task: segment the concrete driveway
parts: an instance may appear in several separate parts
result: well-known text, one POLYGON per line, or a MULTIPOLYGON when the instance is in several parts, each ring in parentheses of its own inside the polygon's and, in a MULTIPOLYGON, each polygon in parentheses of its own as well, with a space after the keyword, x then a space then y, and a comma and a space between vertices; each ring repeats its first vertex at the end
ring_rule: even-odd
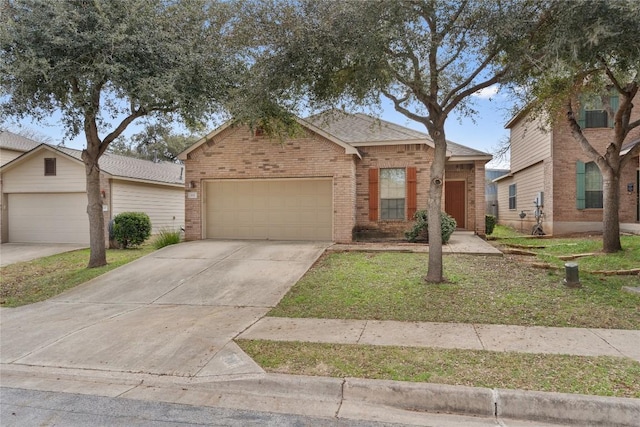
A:
POLYGON ((80 249, 86 248, 86 245, 72 244, 18 243, 4 243, 0 245, 0 268, 15 263, 29 261, 35 259, 80 249))
POLYGON ((198 377, 263 372, 231 340, 266 314, 321 255, 329 243, 303 242, 224 241, 196 241, 168 247, 124 266, 45 302, 12 309, 0 308, 1 347, 0 360, 4 367, 26 365, 48 367, 198 377))

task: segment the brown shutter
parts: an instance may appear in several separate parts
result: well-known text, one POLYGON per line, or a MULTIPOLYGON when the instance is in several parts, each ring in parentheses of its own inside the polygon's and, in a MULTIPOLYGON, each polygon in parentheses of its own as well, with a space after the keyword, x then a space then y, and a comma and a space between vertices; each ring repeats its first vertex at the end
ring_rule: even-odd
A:
POLYGON ((407 167, 407 219, 412 220, 417 210, 417 171, 415 167, 407 167))
POLYGON ((369 221, 378 221, 379 189, 379 171, 377 168, 369 169, 369 221))

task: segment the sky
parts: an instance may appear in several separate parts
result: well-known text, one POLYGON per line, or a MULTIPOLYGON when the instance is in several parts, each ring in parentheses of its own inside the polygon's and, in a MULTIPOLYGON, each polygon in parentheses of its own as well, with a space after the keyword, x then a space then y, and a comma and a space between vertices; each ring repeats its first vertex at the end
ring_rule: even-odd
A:
MULTIPOLYGON (((508 131, 504 127, 511 117, 514 104, 508 95, 497 90, 497 86, 493 86, 475 94, 472 98, 477 114, 472 117, 460 117, 454 114, 448 118, 445 127, 445 133, 448 140, 491 154, 495 152, 501 140, 508 138, 508 131)), ((17 123, 9 121, 5 124, 10 131, 18 132, 22 130, 30 130, 51 139, 51 143, 56 144, 63 142, 64 131, 59 114, 55 114, 43 122, 35 122, 29 119, 25 119, 17 123)), ((380 109, 373 111, 373 115, 379 115, 381 119, 426 133, 424 126, 395 111, 391 102, 383 101, 380 109)), ((64 145, 70 148, 83 149, 86 144, 82 134, 72 140, 65 140, 64 145)), ((142 130, 142 121, 139 119, 128 127, 124 134, 127 138, 142 130)), ((495 159, 486 166, 487 168, 509 169, 508 159, 495 159)))

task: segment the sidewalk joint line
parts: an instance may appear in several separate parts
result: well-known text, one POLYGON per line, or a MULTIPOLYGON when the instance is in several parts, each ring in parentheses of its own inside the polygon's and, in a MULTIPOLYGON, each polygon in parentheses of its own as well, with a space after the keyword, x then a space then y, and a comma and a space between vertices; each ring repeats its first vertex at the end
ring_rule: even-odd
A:
POLYGON ((622 356, 623 357, 628 358, 631 356, 626 355, 615 346, 609 342, 603 337, 596 332, 593 328, 586 328, 587 330, 598 338, 605 342, 606 344, 612 348, 622 356))
POLYGON ((360 333, 356 342, 356 344, 360 344, 362 337, 363 336, 366 329, 368 325, 369 320, 365 320, 364 326, 363 327, 360 333))
POLYGON ((473 323, 472 322, 472 326, 476 335, 477 338, 481 345, 483 350, 487 350, 487 349, 484 343, 481 338, 477 328, 477 324, 473 323))

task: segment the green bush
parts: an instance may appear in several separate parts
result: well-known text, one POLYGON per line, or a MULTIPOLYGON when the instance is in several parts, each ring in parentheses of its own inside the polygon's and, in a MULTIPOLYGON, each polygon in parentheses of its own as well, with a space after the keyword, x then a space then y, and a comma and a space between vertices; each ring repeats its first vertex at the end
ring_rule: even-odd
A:
POLYGON ((496 222, 496 217, 492 215, 485 215, 485 229, 486 235, 490 235, 493 233, 497 220, 496 222))
POLYGON ((166 229, 162 229, 156 237, 154 241, 153 246, 157 249, 159 249, 169 245, 180 243, 181 239, 180 230, 166 229))
MULTIPOLYGON (((416 223, 410 231, 405 232, 405 236, 408 241, 414 242, 420 239, 428 240, 428 229, 427 210, 419 210, 414 216, 416 223)), ((444 212, 441 212, 441 230, 442 242, 446 243, 449 241, 451 234, 455 231, 457 224, 454 218, 444 212)))
POLYGON ((113 231, 114 239, 124 248, 133 246, 137 246, 141 244, 150 237, 151 231, 151 222, 147 214, 140 212, 124 212, 114 217, 113 224, 113 231))

